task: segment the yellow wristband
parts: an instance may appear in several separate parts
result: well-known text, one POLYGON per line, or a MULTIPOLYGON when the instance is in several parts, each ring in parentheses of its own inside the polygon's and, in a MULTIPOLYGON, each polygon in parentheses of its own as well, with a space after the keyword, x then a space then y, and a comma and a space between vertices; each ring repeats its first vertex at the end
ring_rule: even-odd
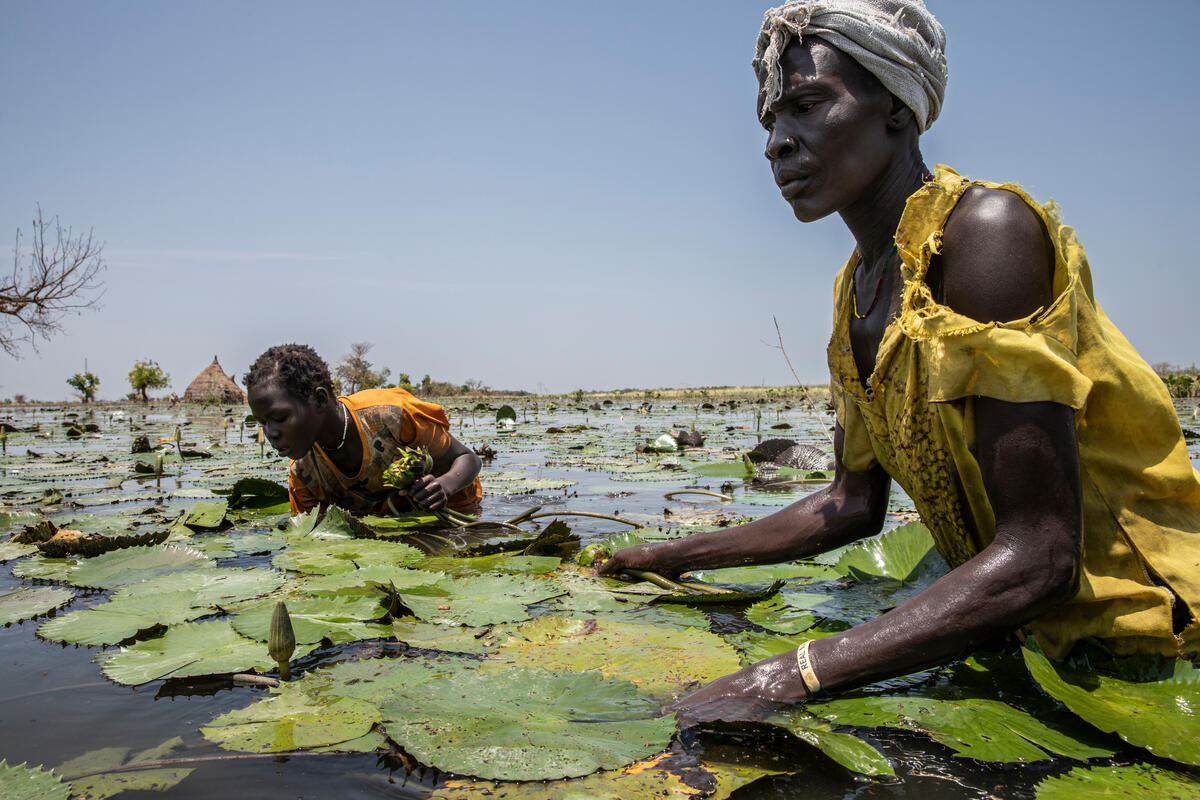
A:
POLYGON ((810 696, 817 697, 822 694, 821 684, 815 673, 809 651, 812 640, 804 642, 797 650, 797 662, 802 680, 810 696))

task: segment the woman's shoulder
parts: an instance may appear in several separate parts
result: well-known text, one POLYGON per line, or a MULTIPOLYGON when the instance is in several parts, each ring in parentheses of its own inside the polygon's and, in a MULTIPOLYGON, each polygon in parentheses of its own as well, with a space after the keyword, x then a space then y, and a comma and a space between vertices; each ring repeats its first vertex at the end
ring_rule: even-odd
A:
POLYGON ((946 221, 937 258, 946 305, 963 315, 981 322, 1003 322, 1028 316, 1052 301, 1055 260, 1054 247, 1042 216, 1025 194, 1003 186, 976 183, 965 188, 946 221))

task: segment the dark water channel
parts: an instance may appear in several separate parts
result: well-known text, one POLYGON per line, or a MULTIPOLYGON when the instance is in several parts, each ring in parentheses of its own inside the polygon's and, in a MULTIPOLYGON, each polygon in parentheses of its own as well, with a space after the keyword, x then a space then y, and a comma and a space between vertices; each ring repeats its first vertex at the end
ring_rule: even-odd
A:
MULTIPOLYGON (((0 628, 0 756, 10 764, 54 765, 103 747, 125 747, 136 753, 178 736, 185 745, 171 755, 188 760, 195 771, 165 795, 175 798, 323 798, 426 797, 442 778, 434 769, 410 772, 393 759, 372 754, 315 754, 283 757, 230 753, 203 739, 197 729, 221 714, 260 699, 266 689, 233 684, 227 677, 158 681, 130 689, 105 679, 93 658, 100 648, 59 644, 37 638, 34 632, 44 617, 0 628)), ((484 516, 501 520, 533 505, 660 519, 665 506, 683 513, 753 517, 764 516, 816 487, 797 487, 786 493, 745 492, 735 479, 735 503, 665 501, 662 493, 687 485, 719 490, 723 478, 688 479, 669 483, 614 482, 606 472, 551 465, 562 454, 539 435, 549 426, 590 425, 595 442, 652 438, 680 423, 707 432, 710 445, 746 448, 760 438, 782 435, 819 444, 826 440, 809 412, 768 404, 760 420, 753 404, 698 410, 698 400, 658 402, 646 414, 635 410, 640 402, 619 401, 603 410, 579 410, 562 400, 563 409, 548 414, 543 403, 536 416, 520 404, 516 436, 496 432, 490 410, 451 409, 454 434, 470 445, 490 444, 498 454, 484 472, 524 471, 529 476, 577 481, 566 489, 485 498, 484 516), (770 424, 792 424, 790 430, 772 431, 770 424)), ((800 748, 780 736, 737 741, 705 734, 686 737, 691 747, 708 748, 795 774, 762 780, 733 794, 737 798, 1033 798, 1035 783, 1074 764, 1050 760, 1031 765, 993 765, 961 758, 921 734, 888 729, 877 732, 875 741, 896 767, 898 779, 882 781, 856 777, 809 748, 800 748)), ((167 436, 178 421, 190 420, 187 438, 228 437, 221 414, 180 407, 137 421, 150 434, 167 436)), ((92 450, 128 458, 130 432, 104 429, 99 439, 43 441, 10 436, 9 455, 27 448, 65 453, 92 450)), ((403 651, 403 644, 375 641, 319 650, 294 665, 298 672, 367 649, 379 653, 403 651)), ((625 529, 602 520, 567 519, 586 543, 625 529)), ((111 593, 76 589, 75 601, 58 613, 89 607, 107 599, 111 593)), ((716 614, 714 631, 736 630, 751 625, 736 613, 716 614)), ((0 568, 0 592, 41 582, 13 577, 10 563, 0 568)), ((221 559, 220 566, 269 565, 270 555, 221 559)), ((23 427, 31 418, 23 408, 0 408, 0 417, 23 427)), ((131 503, 85 509, 98 514, 127 512, 131 503)), ((286 463, 274 458, 267 467, 282 483, 286 463)), ((91 485, 85 477, 64 487, 81 494, 91 485)), ((893 508, 901 517, 912 507, 898 494, 893 508)), ((48 409, 39 416, 50 424, 65 409, 48 409)), ((132 791, 120 797, 161 797, 164 793, 132 791)), ((176 480, 186 487, 192 474, 187 468, 176 480)), ((1193 428, 1189 406, 1183 422, 1193 428)), ((195 501, 171 501, 181 509, 195 501)))

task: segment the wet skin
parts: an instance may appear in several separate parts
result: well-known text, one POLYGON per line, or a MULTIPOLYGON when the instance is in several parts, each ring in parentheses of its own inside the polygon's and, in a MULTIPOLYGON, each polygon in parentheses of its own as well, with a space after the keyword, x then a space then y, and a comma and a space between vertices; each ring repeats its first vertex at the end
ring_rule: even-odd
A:
MULTIPOLYGON (((252 412, 262 425, 266 438, 279 454, 295 460, 303 458, 318 442, 337 469, 346 475, 357 475, 362 466, 363 452, 360 438, 354 434, 354 420, 349 421, 349 434, 342 445, 346 409, 326 387, 317 387, 308 398, 301 399, 291 395, 280 381, 267 380, 256 384, 249 390, 248 401, 252 412)), ((479 472, 480 464, 478 457, 458 440, 451 438, 451 444, 447 451, 434 459, 432 473, 417 479, 405 494, 420 508, 435 510, 444 507, 450 497, 468 486, 479 472)))
MULTIPOLYGON (((982 552, 897 608, 851 630, 813 642, 809 654, 824 689, 837 692, 952 661, 1034 619, 1075 595, 1079 577, 1082 515, 1078 451, 1071 408, 1053 403, 1015 403, 975 398, 976 454, 996 521, 995 539, 982 552)), ((893 237, 907 197, 919 188, 925 171, 912 114, 848 56, 813 36, 788 47, 783 56, 784 94, 762 117, 768 132, 766 154, 782 194, 802 222, 838 213, 856 240, 863 262, 856 277, 859 310, 867 310, 878 281, 882 298, 863 319, 850 322, 851 343, 861 375, 872 374, 881 338, 899 309, 899 263, 892 253, 893 237)), ((880 532, 892 479, 879 465, 861 474, 847 471, 842 464, 843 430, 835 427, 836 472, 831 485, 774 514, 740 527, 622 550, 601 568, 602 574, 617 575, 625 568, 648 569, 670 576, 697 569, 782 562, 807 557, 880 532)), ((981 322, 1017 319, 1051 303, 1053 251, 1040 219, 1011 192, 973 188, 964 195, 946 224, 941 254, 933 259, 928 280, 938 300, 981 322)), ((674 704, 685 720, 750 719, 774 705, 808 700, 793 651, 760 662, 711 683, 674 704)))

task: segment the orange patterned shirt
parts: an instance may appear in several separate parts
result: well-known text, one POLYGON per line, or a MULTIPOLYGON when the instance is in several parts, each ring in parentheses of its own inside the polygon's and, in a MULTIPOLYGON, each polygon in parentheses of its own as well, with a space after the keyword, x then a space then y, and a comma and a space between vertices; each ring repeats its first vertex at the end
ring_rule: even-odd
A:
MULTIPOLYGON (((301 513, 322 504, 334 503, 356 514, 387 514, 386 499, 394 490, 382 484, 382 473, 397 458, 402 447, 425 447, 436 460, 451 447, 450 423, 440 405, 421 401, 402 388, 365 390, 337 399, 345 406, 362 445, 363 459, 358 474, 344 475, 332 462, 318 443, 302 458, 291 462, 289 470, 289 498, 293 514, 301 513)), ((482 497, 481 485, 477 477, 470 485, 448 499, 448 507, 465 513, 478 514, 482 497)))

